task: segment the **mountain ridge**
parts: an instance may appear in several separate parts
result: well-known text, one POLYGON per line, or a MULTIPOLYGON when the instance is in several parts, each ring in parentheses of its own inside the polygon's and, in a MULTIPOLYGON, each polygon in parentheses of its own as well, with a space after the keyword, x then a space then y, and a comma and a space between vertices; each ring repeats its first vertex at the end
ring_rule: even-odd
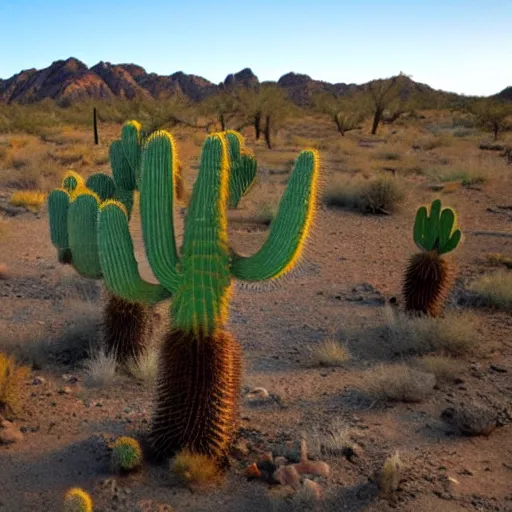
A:
MULTIPOLYGON (((38 102, 48 98, 66 104, 86 99, 111 99, 115 98, 138 99, 164 99, 179 94, 193 101, 200 101, 224 89, 237 85, 245 87, 257 87, 263 83, 271 83, 284 90, 293 102, 302 106, 308 105, 316 93, 326 92, 338 95, 368 87, 369 82, 364 84, 346 83, 331 83, 320 80, 316 80, 305 74, 290 72, 283 75, 276 81, 261 82, 248 66, 237 73, 228 74, 223 82, 216 84, 201 76, 178 71, 169 75, 160 75, 156 73, 149 73, 141 66, 132 63, 118 64, 102 61, 90 67, 73 57, 63 60, 56 60, 49 66, 39 70, 35 68, 23 70, 7 79, 0 79, 0 102, 25 104, 38 102)), ((463 97, 459 94, 435 89, 408 78, 407 89, 454 97, 463 97)))

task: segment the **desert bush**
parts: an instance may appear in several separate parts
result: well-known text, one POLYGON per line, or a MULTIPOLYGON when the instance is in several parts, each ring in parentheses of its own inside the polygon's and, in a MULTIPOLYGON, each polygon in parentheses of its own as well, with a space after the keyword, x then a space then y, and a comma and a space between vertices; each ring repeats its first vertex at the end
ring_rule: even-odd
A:
POLYGON ((424 370, 425 372, 433 374, 436 378, 436 383, 445 383, 454 382, 457 377, 461 374, 464 368, 464 363, 458 360, 452 358, 433 355, 435 356, 426 356, 418 360, 417 363, 420 369, 424 370))
POLYGON ((402 184, 398 179, 382 175, 380 175, 369 180, 354 179, 350 180, 338 180, 334 181, 327 186, 323 198, 324 203, 330 207, 337 207, 354 209, 358 209, 364 213, 388 213, 397 211, 405 196, 404 188, 402 184))
POLYGON ((91 357, 83 363, 87 382, 90 386, 99 387, 105 387, 111 385, 114 381, 116 377, 117 362, 114 354, 107 354, 104 350, 100 349, 91 353, 91 357))
POLYGON ((351 355, 347 346, 329 338, 327 339, 314 349, 311 356, 311 363, 316 366, 340 366, 351 358, 351 355))
POLYGON ((476 327, 477 321, 476 317, 469 313, 447 312, 444 317, 411 316, 388 307, 386 311, 386 323, 384 336, 392 353, 401 356, 437 353, 445 355, 458 356, 472 352, 478 340, 476 327))
POLYGON ((25 208, 28 210, 38 212, 46 200, 46 194, 43 192, 35 190, 25 190, 23 191, 14 192, 11 197, 9 203, 14 206, 20 206, 25 208))
POLYGON ((21 381, 27 377, 30 371, 29 367, 18 366, 14 357, 0 352, 0 414, 9 417, 15 416, 18 412, 20 387, 21 381))
POLYGON ((158 360, 159 352, 158 348, 154 346, 150 346, 139 355, 136 359, 134 358, 130 359, 127 364, 127 370, 133 377, 142 382, 148 384, 153 384, 156 380, 158 369, 158 360))
POLYGON ((470 285, 470 290, 476 293, 482 305, 495 307, 501 309, 509 310, 512 309, 512 272, 505 269, 501 269, 493 273, 483 276, 470 285))
POLYGON ((438 180, 443 183, 448 182, 459 181, 464 186, 468 186, 486 183, 488 180, 488 174, 484 169, 472 168, 464 168, 464 169, 448 167, 437 167, 426 170, 426 174, 431 177, 438 180))
POLYGON ((392 161, 397 161, 401 159, 402 157, 400 153, 393 151, 378 151, 373 155, 375 159, 381 160, 392 161))
POLYGON ((412 368, 405 364, 401 363, 387 366, 382 365, 369 371, 367 378, 367 390, 374 399, 381 401, 404 402, 420 402, 431 394, 435 383, 435 376, 431 374, 412 368))
POLYGON ((182 450, 175 458, 170 461, 170 466, 171 474, 176 476, 184 485, 194 487, 200 487, 212 483, 218 479, 219 475, 218 467, 212 459, 205 455, 197 453, 193 453, 187 450, 182 450))

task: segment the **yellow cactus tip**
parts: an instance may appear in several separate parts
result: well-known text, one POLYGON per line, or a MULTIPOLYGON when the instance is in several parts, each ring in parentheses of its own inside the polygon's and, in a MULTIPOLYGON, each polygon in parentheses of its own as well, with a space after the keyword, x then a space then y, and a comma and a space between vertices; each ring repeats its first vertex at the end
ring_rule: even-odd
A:
POLYGON ((104 202, 100 204, 100 210, 102 210, 110 206, 114 206, 122 210, 126 216, 127 217, 128 217, 128 213, 126 208, 124 204, 121 202, 117 200, 111 199, 109 199, 104 202))
POLYGON ((101 200, 99 196, 93 191, 84 186, 78 186, 73 192, 71 195, 71 200, 72 202, 83 196, 89 196, 93 197, 96 201, 99 206, 101 204, 101 200))
POLYGON ((135 127, 138 132, 140 132, 142 127, 141 123, 135 120, 130 120, 125 122, 125 126, 131 126, 135 127))
POLYGON ((65 496, 64 501, 64 512, 92 512, 93 503, 91 498, 87 492, 80 488, 73 488, 68 490, 65 496))

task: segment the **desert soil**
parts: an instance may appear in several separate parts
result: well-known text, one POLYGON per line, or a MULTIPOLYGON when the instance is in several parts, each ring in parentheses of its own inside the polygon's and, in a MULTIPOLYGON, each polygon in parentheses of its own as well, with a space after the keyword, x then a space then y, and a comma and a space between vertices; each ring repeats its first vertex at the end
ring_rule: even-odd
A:
MULTIPOLYGON (((365 394, 372 367, 395 360, 375 332, 385 324, 386 303, 392 296, 399 297, 402 276, 407 259, 415 250, 410 234, 416 207, 433 196, 419 181, 398 214, 377 216, 319 206, 310 246, 300 272, 276 285, 234 290, 229 327, 243 347, 245 362, 240 431, 231 456, 231 466, 222 485, 197 493, 170 482, 168 467, 149 465, 133 476, 118 477, 109 470, 109 444, 119 435, 144 436, 151 419, 151 389, 122 374, 109 387, 88 387, 82 367, 84 332, 93 332, 101 311, 101 284, 79 278, 71 268, 58 265, 49 237, 47 210, 38 215, 27 212, 8 218, 9 236, 0 253, 10 272, 0 283, 0 336, 3 345, 45 340, 63 347, 61 357, 33 370, 22 386, 22 411, 15 423, 25 435, 21 442, 0 448, 0 511, 60 511, 63 493, 73 485, 89 490, 99 511, 123 510, 234 511, 279 510, 289 489, 246 479, 242 472, 265 452, 296 445, 303 435, 309 436, 311 455, 322 458, 331 465, 331 477, 320 482, 324 495, 316 510, 357 511, 512 511, 512 425, 507 414, 512 414, 512 317, 510 313, 474 307, 465 300, 467 285, 489 269, 484 256, 490 252, 511 254, 512 238, 474 235, 473 230, 512 232, 509 217, 486 211, 499 204, 510 204, 512 186, 509 180, 472 188, 461 188, 441 197, 457 210, 466 235, 463 245, 455 252, 459 275, 447 308, 472 310, 478 319, 478 354, 460 358, 464 365, 456 383, 438 385, 430 397, 420 403, 377 403, 365 394), (500 413, 501 423, 489 436, 465 437, 440 417, 446 407, 477 403, 500 413), (345 456, 321 455, 315 448, 315 434, 322 435, 334 424, 346 427, 360 451, 350 462, 345 456), (311 351, 328 337, 346 341, 354 358, 338 368, 310 367, 311 351), (404 466, 398 490, 387 498, 380 495, 374 476, 393 452, 398 451, 404 466), (252 387, 266 387, 272 399, 255 404, 245 395, 252 387)), ((231 239, 238 250, 249 253, 258 248, 269 232, 249 221, 251 202, 246 198, 239 211, 231 213, 231 239)), ((263 173, 260 185, 253 194, 282 180, 282 176, 263 173)), ((162 307, 162 322, 166 321, 166 305, 162 307)))

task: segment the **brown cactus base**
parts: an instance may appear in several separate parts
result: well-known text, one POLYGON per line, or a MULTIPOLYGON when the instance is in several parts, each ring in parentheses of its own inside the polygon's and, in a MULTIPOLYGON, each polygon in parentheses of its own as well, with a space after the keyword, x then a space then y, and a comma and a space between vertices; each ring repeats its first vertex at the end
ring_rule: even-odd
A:
POLYGON ((409 313, 425 314, 429 316, 435 317, 439 316, 452 286, 455 274, 455 269, 453 264, 450 260, 443 258, 435 251, 421 252, 411 257, 405 275, 405 280, 403 286, 403 294, 405 311, 409 313))
POLYGON ((129 302, 108 293, 107 302, 103 311, 103 338, 106 354, 115 354, 116 360, 120 363, 124 363, 131 358, 136 358, 142 353, 146 346, 146 341, 150 332, 150 319, 149 308, 138 303, 129 302))
POLYGON ((237 428, 238 406, 241 378, 241 350, 237 341, 228 332, 218 331, 214 336, 197 336, 191 333, 176 330, 167 334, 162 347, 157 392, 157 398, 150 437, 152 455, 157 460, 165 460, 185 448, 192 452, 204 454, 222 463, 228 452, 232 438, 237 428))

